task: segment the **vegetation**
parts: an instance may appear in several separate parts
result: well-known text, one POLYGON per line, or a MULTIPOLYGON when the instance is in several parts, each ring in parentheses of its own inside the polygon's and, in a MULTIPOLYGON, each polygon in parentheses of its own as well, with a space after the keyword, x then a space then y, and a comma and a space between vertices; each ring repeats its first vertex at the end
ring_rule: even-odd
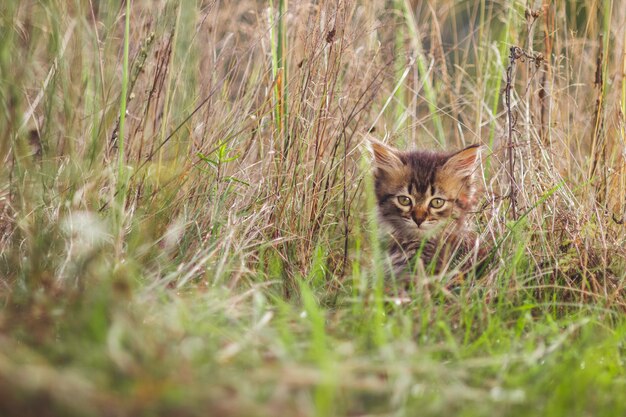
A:
POLYGON ((0 179, 0 415, 206 416, 525 415, 626 416, 626 225, 626 10, 619 1, 355 0, 327 1, 105 0, 25 0, 0 3, 0 179), (478 142, 488 146, 482 162, 484 198, 474 223, 494 248, 495 264, 486 274, 465 276, 458 286, 458 276, 421 276, 406 298, 395 297, 393 280, 383 276, 384 250, 379 241, 365 137, 370 134, 401 147, 456 148, 478 142))

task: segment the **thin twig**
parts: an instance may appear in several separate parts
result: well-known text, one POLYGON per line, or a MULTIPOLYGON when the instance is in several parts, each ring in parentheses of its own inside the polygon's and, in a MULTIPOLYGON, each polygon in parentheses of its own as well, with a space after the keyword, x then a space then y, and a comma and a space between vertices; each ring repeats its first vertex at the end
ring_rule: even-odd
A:
POLYGON ((508 166, 510 185, 510 195, 512 216, 514 220, 517 220, 517 213, 516 196, 518 188, 515 179, 514 170, 515 164, 514 149, 515 145, 513 135, 515 120, 514 121, 511 105, 511 94, 513 79, 513 72, 516 61, 528 59, 529 61, 534 62, 536 66, 539 66, 543 60, 543 54, 534 55, 527 52, 523 49, 514 45, 510 49, 509 64, 506 71, 505 98, 505 103, 507 115, 508 127, 507 143, 508 155, 508 166))
POLYGON ((512 215, 514 220, 517 220, 516 201, 516 193, 517 189, 515 181, 514 170, 514 162, 513 120, 511 105, 512 74, 516 59, 521 56, 518 52, 522 48, 515 47, 511 47, 509 56, 510 62, 507 68, 506 73, 505 98, 505 104, 507 113, 508 129, 507 143, 508 155, 508 169, 510 184, 510 196, 512 215))

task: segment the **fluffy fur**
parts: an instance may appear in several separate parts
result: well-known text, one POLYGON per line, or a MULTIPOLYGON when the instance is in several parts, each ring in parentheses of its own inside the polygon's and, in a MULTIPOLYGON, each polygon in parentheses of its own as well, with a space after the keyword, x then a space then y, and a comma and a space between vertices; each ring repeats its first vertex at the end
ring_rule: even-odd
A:
POLYGON ((479 258, 483 258, 486 251, 479 247, 476 236, 466 225, 466 215, 473 209, 477 199, 474 183, 475 173, 478 165, 480 146, 473 145, 457 152, 448 153, 424 151, 401 152, 373 139, 370 143, 372 152, 376 195, 380 220, 390 234, 389 253, 394 273, 405 275, 414 270, 415 261, 429 271, 438 273, 450 270, 466 270, 472 267, 479 258))

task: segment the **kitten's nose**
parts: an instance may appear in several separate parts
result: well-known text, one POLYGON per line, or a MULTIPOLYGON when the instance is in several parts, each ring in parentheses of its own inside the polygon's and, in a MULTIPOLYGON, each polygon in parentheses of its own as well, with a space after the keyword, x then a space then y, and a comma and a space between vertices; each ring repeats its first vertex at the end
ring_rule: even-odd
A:
POLYGON ((425 211, 421 210, 414 210, 412 214, 412 218, 418 227, 423 223, 426 217, 426 215, 425 211))

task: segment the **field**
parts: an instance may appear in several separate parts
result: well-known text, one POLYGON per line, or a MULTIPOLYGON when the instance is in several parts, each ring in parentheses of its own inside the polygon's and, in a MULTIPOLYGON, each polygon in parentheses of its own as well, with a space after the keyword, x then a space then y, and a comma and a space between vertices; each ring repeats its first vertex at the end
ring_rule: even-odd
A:
POLYGON ((10 0, 0 2, 0 351, 0 416, 625 416, 626 410, 626 9, 623 1, 415 0, 127 0, 10 0), (484 274, 419 276, 406 296, 399 297, 393 277, 385 276, 385 247, 378 227, 366 139, 370 136, 402 148, 455 149, 474 143, 484 144, 480 176, 482 200, 471 221, 494 251, 493 267, 484 274))

